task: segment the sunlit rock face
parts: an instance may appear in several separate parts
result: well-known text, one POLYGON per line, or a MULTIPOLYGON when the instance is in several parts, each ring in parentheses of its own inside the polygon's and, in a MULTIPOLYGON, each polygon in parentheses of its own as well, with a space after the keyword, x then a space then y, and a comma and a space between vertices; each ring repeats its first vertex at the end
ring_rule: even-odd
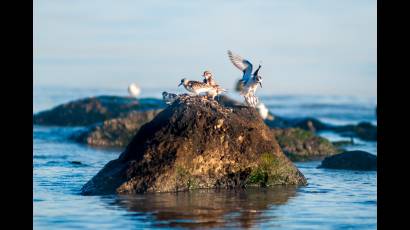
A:
POLYGON ((204 188, 229 188, 253 186, 258 187, 266 187, 281 184, 303 185, 307 183, 303 175, 283 153, 272 132, 259 115, 256 109, 240 105, 222 106, 216 101, 195 97, 183 96, 161 112, 150 122, 142 126, 119 158, 110 162, 95 176, 83 186, 82 191, 84 195, 117 193, 122 194, 127 194, 147 192, 167 192, 180 191, 204 188))

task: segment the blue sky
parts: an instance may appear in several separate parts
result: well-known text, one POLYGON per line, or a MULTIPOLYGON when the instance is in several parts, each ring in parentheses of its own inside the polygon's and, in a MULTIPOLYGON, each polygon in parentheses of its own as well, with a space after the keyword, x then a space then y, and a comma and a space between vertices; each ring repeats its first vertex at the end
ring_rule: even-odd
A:
POLYGON ((289 1, 142 1, 67 0, 55 1, 36 0, 34 4, 34 48, 33 73, 35 86, 57 86, 80 87, 123 88, 132 82, 136 82, 144 88, 169 88, 176 87, 182 77, 200 80, 203 70, 208 69, 213 72, 218 83, 229 89, 233 87, 235 81, 242 75, 229 61, 225 52, 229 49, 247 58, 256 65, 261 61, 263 66, 260 72, 264 79, 264 87, 257 93, 264 94, 318 94, 376 96, 377 88, 377 64, 376 49, 377 5, 376 1, 321 0, 289 1))

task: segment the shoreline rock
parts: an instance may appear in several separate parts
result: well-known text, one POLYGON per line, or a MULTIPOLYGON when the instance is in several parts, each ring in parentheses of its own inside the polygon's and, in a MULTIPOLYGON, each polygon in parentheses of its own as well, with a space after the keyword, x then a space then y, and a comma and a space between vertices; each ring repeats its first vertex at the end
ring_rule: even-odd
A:
POLYGON ((283 153, 275 138, 273 133, 260 117, 255 109, 243 106, 225 107, 214 101, 204 100, 198 97, 181 97, 161 112, 150 122, 142 126, 119 158, 110 162, 88 182, 83 186, 81 191, 82 195, 121 194, 129 194, 149 192, 172 192, 198 189, 248 187, 246 186, 266 187, 282 184, 307 185, 306 178, 283 153))
POLYGON ((345 151, 345 152, 332 156, 328 157, 323 160, 321 164, 318 168, 341 169, 353 170, 357 170, 372 171, 377 170, 377 156, 364 151, 345 151))
POLYGON ((96 125, 91 126, 87 130, 76 133, 69 138, 77 142, 93 146, 104 147, 124 147, 131 141, 133 137, 138 131, 141 126, 150 121, 160 112, 163 110, 161 109, 154 110, 138 111, 133 111, 129 113, 123 117, 110 119, 96 125))
POLYGON ((300 128, 288 128, 286 129, 273 129, 277 140, 283 151, 287 155, 290 160, 294 161, 303 161, 318 160, 323 159, 328 156, 336 154, 340 152, 330 141, 325 138, 315 135, 313 132, 304 130, 300 128))
POLYGON ((377 141, 377 126, 374 125, 368 122, 361 122, 356 125, 335 125, 327 124, 322 122, 317 119, 308 117, 302 118, 293 118, 291 119, 278 116, 274 116, 275 119, 271 120, 265 120, 268 126, 272 128, 282 128, 280 129, 289 128, 300 128, 309 131, 313 132, 324 131, 330 131, 338 133, 345 137, 352 137, 359 138, 366 141, 377 141))
POLYGON ((123 116, 132 111, 140 111, 164 108, 165 104, 162 100, 153 98, 136 99, 131 97, 111 96, 102 95, 104 96, 100 96, 90 97, 68 102, 57 106, 49 110, 39 112, 33 115, 33 124, 40 125, 65 126, 83 126, 92 125, 106 120, 123 116))

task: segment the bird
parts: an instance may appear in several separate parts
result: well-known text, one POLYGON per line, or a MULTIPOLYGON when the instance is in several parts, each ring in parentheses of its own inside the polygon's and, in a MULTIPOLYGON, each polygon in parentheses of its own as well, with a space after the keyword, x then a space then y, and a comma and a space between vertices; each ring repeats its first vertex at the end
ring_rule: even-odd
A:
POLYGON ((258 112, 259 112, 260 115, 264 120, 268 118, 269 114, 269 110, 268 109, 264 103, 259 103, 256 107, 258 112))
POLYGON ((201 94, 202 93, 206 93, 211 96, 212 99, 215 99, 213 98, 224 90, 224 89, 219 88, 221 87, 209 85, 203 82, 189 80, 185 78, 183 78, 178 86, 178 87, 182 85, 184 86, 186 90, 197 95, 201 94))
POLYGON ((134 97, 138 97, 140 94, 141 90, 139 86, 135 83, 133 83, 129 85, 128 88, 128 92, 130 95, 130 96, 134 97))
POLYGON ((212 86, 217 89, 215 90, 217 91, 211 91, 207 93, 211 98, 215 98, 218 95, 224 92, 226 92, 226 89, 221 88, 216 82, 213 77, 212 73, 208 70, 207 70, 205 71, 204 72, 202 76, 204 77, 204 78, 203 82, 207 84, 208 85, 212 86))
POLYGON ((179 96, 177 94, 169 93, 164 91, 162 94, 164 102, 167 104, 171 104, 177 99, 178 99, 179 96))
POLYGON ((214 79, 213 80, 213 76, 212 74, 209 70, 205 70, 207 71, 204 71, 203 75, 202 75, 204 78, 203 82, 209 85, 215 86, 216 85, 217 85, 214 79))
MULTIPOLYGON (((258 83, 262 89, 262 77, 258 74, 261 67, 261 65, 259 65, 256 71, 252 74, 253 66, 251 62, 247 60, 236 54, 232 53, 232 51, 228 50, 228 56, 233 65, 243 72, 243 75, 241 81, 243 87, 242 88, 240 92, 240 94, 244 96, 246 102, 249 101, 253 101, 258 98, 255 95, 256 90, 258 85, 258 83)), ((254 107, 257 105, 254 103, 250 105, 254 107)))

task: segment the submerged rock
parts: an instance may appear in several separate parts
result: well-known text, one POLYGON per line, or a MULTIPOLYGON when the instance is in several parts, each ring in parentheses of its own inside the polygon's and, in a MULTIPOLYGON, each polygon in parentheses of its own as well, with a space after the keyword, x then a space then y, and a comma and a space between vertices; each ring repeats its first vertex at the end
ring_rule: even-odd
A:
POLYGON ((273 133, 264 123, 255 109, 243 106, 225 107, 214 101, 202 99, 198 97, 180 97, 178 100, 158 114, 152 121, 142 126, 125 150, 118 159, 111 161, 95 176, 83 186, 82 191, 84 195, 108 194, 112 193, 127 194, 146 192, 167 192, 188 190, 204 188, 228 188, 252 186, 260 186, 264 187, 280 184, 286 184, 303 185, 307 183, 303 175, 283 153, 276 141, 273 133))
POLYGON ((127 114, 132 111, 138 110, 157 109, 165 107, 165 105, 162 100, 150 98, 138 99, 129 97, 111 96, 98 96, 96 97, 90 97, 66 103, 55 107, 49 110, 40 112, 33 116, 33 123, 40 125, 74 126, 83 126, 90 125, 110 119, 119 117, 127 114))
POLYGON ((377 156, 364 151, 348 151, 332 156, 325 158, 322 162, 319 168, 342 169, 355 170, 377 170, 377 156))
POLYGON ((109 147, 121 147, 126 146, 137 132, 141 126, 150 121, 160 112, 163 110, 158 108, 157 110, 135 111, 131 112, 123 117, 111 119, 107 120, 102 123, 93 126, 82 132, 74 134, 71 138, 72 139, 79 142, 94 146, 109 147))
POLYGON ((284 153, 293 161, 303 161, 323 159, 327 156, 333 155, 339 152, 339 151, 330 141, 325 138, 316 135, 312 132, 304 130, 300 128, 290 128, 286 129, 274 129, 275 134, 276 138, 284 153))

